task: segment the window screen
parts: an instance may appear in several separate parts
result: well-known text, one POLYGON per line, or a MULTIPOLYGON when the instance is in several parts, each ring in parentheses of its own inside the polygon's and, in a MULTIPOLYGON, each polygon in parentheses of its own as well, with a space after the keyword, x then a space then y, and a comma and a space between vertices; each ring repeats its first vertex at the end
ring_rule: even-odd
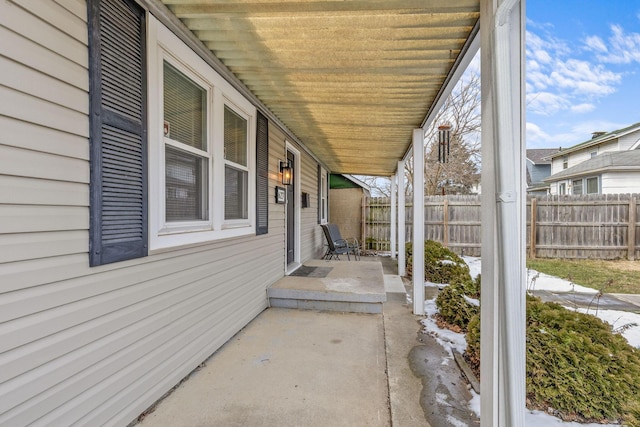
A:
POLYGON ((241 117, 228 107, 225 105, 224 118, 224 141, 225 159, 227 160, 243 166, 247 166, 247 120, 241 117))
POLYGON ((247 147, 247 120, 239 115, 226 105, 225 107, 224 118, 225 187, 225 220, 229 220, 248 219, 248 190, 247 147))
POLYGON ((165 61, 164 67, 164 136, 173 140, 201 150, 207 150, 206 141, 206 102, 207 96, 206 91, 165 61))
POLYGON ((599 192, 598 177, 590 177, 592 178, 587 178, 587 194, 598 194, 599 192))
POLYGON ((248 219, 247 198, 247 190, 248 174, 246 171, 227 165, 225 168, 225 220, 248 219))
POLYGON ((202 158, 181 151, 166 145, 166 185, 166 221, 207 220, 207 210, 207 162, 202 158))
POLYGON ((165 216, 166 222, 208 220, 208 163, 206 122, 207 91, 165 61, 164 66, 164 137, 174 142, 167 142, 165 153, 165 216))

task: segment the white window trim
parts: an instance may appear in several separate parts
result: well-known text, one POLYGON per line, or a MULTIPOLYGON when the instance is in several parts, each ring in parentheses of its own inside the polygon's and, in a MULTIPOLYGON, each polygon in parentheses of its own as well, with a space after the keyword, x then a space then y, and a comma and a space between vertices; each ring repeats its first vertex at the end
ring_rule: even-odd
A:
MULTIPOLYGON (((248 203, 248 219, 224 220, 225 211, 224 200, 224 187, 221 203, 216 203, 216 218, 220 218, 223 220, 220 226, 226 229, 250 226, 252 223, 255 227, 255 221, 251 222, 251 219, 255 214, 255 145, 251 141, 255 141, 255 125, 253 134, 250 129, 247 133, 247 167, 224 158, 224 126, 218 126, 217 129, 220 133, 219 137, 222 142, 222 151, 221 156, 222 162, 222 166, 221 170, 217 171, 220 175, 217 181, 224 183, 225 175, 225 167, 228 165, 241 170, 248 172, 248 187, 247 191, 248 203)), ((224 107, 226 106, 241 117, 245 119, 251 129, 252 116, 255 124, 255 108, 253 114, 239 107, 230 99, 224 96, 221 108, 221 121, 217 123, 224 123, 224 107)))
MULTIPOLYGON (((288 273, 294 271, 301 264, 301 202, 302 175, 301 166, 301 153, 296 147, 287 140, 285 140, 285 160, 287 157, 287 152, 292 152, 295 158, 294 165, 294 181, 295 185, 294 192, 294 197, 297 203, 295 203, 294 216, 294 259, 292 264, 288 265, 287 262, 286 250, 284 256, 285 271, 288 273)), ((286 216, 285 218, 285 225, 286 223, 286 216)))
POLYGON ((255 152, 256 108, 223 78, 167 28, 151 15, 148 15, 147 51, 148 55, 148 128, 149 154, 148 158, 149 174, 149 247, 151 251, 201 243, 247 235, 255 234, 255 152), (208 220, 167 224, 165 220, 165 171, 163 123, 163 103, 162 66, 165 58, 192 79, 208 89, 208 137, 207 146, 211 159, 209 166, 208 220), (226 105, 248 120, 247 162, 248 176, 247 207, 248 219, 224 221, 224 109, 226 105))
POLYGON ((320 195, 321 193, 321 199, 319 202, 321 205, 320 212, 321 210, 321 218, 320 220, 321 224, 328 224, 328 196, 329 188, 328 190, 329 185, 327 171, 322 167, 320 168, 321 180, 320 184, 321 188, 320 195))
POLYGON ((588 176, 584 178, 583 188, 585 189, 584 195, 585 194, 602 194, 601 181, 601 176, 599 175, 591 175, 593 176, 588 176), (590 179, 596 179, 597 185, 597 192, 593 193, 589 193, 588 190, 588 180, 590 179))

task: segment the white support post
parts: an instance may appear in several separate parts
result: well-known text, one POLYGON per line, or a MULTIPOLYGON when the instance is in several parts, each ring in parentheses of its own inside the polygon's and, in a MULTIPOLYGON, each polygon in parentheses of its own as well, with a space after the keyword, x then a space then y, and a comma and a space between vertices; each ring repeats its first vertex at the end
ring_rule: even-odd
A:
POLYGON ((396 259, 396 230, 397 226, 396 221, 396 174, 390 177, 391 182, 390 189, 390 193, 391 198, 390 203, 391 214, 390 223, 390 250, 392 259, 396 259))
POLYGON ((524 6, 520 0, 481 0, 481 21, 482 135, 482 262, 481 321, 481 427, 524 427, 525 401, 526 324, 525 303, 526 276, 525 265, 525 231, 524 102, 524 6))
POLYGON ((424 217, 424 130, 420 128, 413 131, 413 167, 414 169, 413 178, 413 250, 412 255, 413 299, 413 312, 417 315, 424 315, 424 272, 425 268, 424 263, 424 217))
POLYGON ((405 173, 405 165, 404 160, 398 161, 397 173, 398 183, 397 181, 398 215, 397 223, 398 225, 397 233, 398 237, 398 275, 402 276, 406 276, 406 235, 405 220, 406 216, 405 191, 404 181, 405 173))

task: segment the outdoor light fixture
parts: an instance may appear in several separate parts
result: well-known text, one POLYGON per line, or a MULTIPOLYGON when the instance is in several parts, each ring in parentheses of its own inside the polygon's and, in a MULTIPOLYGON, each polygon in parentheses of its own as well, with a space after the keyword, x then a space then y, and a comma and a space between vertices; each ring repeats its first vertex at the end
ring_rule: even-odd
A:
POLYGON ((288 160, 286 161, 280 161, 280 167, 279 165, 281 175, 282 177, 282 184, 285 185, 290 185, 292 181, 292 177, 293 169, 290 161, 288 160))
POLYGON ((448 125, 442 125, 438 127, 438 161, 441 163, 445 163, 448 161, 448 157, 450 153, 450 132, 451 126, 447 124, 448 125))

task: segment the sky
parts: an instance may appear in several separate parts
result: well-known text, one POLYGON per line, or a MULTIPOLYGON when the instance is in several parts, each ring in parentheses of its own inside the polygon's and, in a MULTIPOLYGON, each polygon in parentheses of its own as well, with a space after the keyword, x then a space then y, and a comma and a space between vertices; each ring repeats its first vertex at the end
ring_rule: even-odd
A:
POLYGON ((565 148, 590 139, 592 132, 601 131, 609 132, 640 122, 640 0, 526 0, 526 7, 526 76, 527 89, 526 102, 527 148, 565 148))

